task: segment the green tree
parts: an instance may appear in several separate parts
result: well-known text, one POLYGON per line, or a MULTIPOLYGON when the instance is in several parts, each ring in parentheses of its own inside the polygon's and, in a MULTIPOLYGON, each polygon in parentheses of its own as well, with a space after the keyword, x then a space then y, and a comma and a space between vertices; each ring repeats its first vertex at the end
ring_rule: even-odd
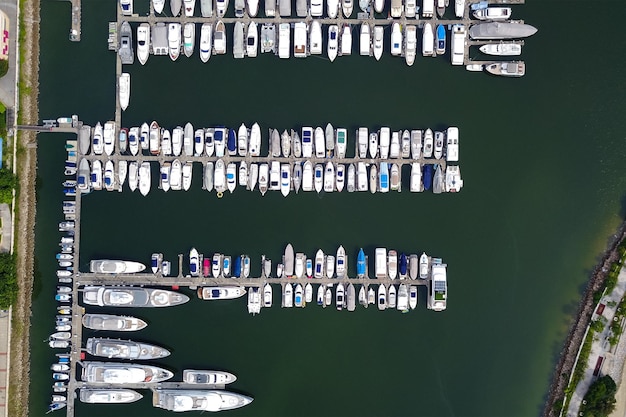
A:
POLYGON ((8 60, 3 59, 1 60, 0 61, 0 77, 2 77, 7 74, 9 67, 9 65, 8 60))
POLYGON ((0 253, 0 308, 6 309, 16 301, 18 289, 16 273, 15 256, 9 253, 0 253))
POLYGON ((617 390, 615 382, 608 374, 597 379, 590 387, 585 396, 582 404, 580 410, 581 415, 587 417, 607 417, 615 409, 615 394, 617 390))

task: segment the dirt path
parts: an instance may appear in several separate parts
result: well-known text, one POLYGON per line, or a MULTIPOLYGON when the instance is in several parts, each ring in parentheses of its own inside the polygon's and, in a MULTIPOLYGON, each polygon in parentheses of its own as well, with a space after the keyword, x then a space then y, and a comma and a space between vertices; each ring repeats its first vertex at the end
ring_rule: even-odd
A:
MULTIPOLYGON (((32 289, 34 266, 34 234, 36 203, 35 189, 37 160, 36 147, 36 135, 32 132, 20 131, 18 135, 17 170, 19 178, 20 190, 18 197, 16 219, 17 223, 16 232, 17 272, 19 288, 18 300, 13 308, 11 362, 10 368, 9 405, 9 415, 13 417, 28 417, 29 375, 29 361, 30 357, 29 340, 32 289)), ((25 34, 20 49, 25 54, 20 57, 21 68, 19 74, 20 89, 25 94, 20 94, 18 120, 24 124, 37 124, 38 118, 39 23, 40 15, 40 0, 24 0, 21 4, 22 23, 25 34)))

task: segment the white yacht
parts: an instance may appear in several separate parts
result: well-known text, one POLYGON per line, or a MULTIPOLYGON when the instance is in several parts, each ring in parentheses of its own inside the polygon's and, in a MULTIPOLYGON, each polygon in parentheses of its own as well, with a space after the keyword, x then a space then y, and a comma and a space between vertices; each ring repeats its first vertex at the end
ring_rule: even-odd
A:
POLYGON ((261 138, 260 126, 255 122, 252 127, 250 133, 250 138, 249 142, 248 151, 250 156, 260 156, 261 138))
POLYGON ((199 50, 201 61, 205 63, 210 59, 212 50, 212 24, 208 23, 203 23, 201 27, 200 38, 200 46, 199 50))
POLYGON ((182 7, 182 1, 180 0, 169 0, 170 4, 170 10, 173 16, 175 17, 179 15, 182 7))
POLYGON ((402 51, 402 33, 400 27, 400 23, 394 22, 392 26, 391 41, 391 54, 394 56, 400 56, 402 51))
POLYGON ((269 190, 273 190, 276 191, 281 189, 281 170, 280 163, 276 161, 272 161, 270 166, 269 179, 269 190))
POLYGON ((104 151, 107 155, 111 155, 114 151, 115 143, 115 139, 116 129, 115 122, 110 121, 105 123, 103 133, 103 143, 104 151))
POLYGON ((245 43, 246 40, 244 36, 244 25, 241 21, 237 21, 234 26, 233 33, 233 58, 238 59, 244 58, 246 50, 245 43))
POLYGON ((340 282, 337 286, 335 296, 335 301, 337 310, 341 311, 343 309, 345 301, 345 291, 343 283, 340 282))
POLYGON ((368 189, 368 180, 367 171, 365 163, 361 162, 357 162, 357 176, 356 187, 357 191, 362 192, 367 191, 368 189))
POLYGON ((376 158, 378 154, 378 134, 375 132, 373 132, 369 134, 369 154, 371 158, 376 158))
POLYGON ((347 276, 347 259, 346 255, 345 250, 341 245, 337 250, 336 257, 336 274, 338 279, 341 279, 347 276))
POLYGON ((269 179, 269 168, 268 164, 264 163, 259 166, 259 179, 258 177, 259 185, 259 190, 262 195, 265 195, 268 189, 269 179))
POLYGON ((104 149, 103 134, 103 130, 102 126, 99 121, 94 128, 92 140, 92 150, 95 155, 101 155, 104 149))
POLYGON ((198 297, 203 300, 220 300, 233 299, 241 297, 246 294, 246 290, 244 286, 229 285, 227 286, 220 286, 200 287, 197 291, 198 297))
POLYGON ((446 167, 445 186, 445 192, 459 192, 463 185, 463 181, 460 174, 460 166, 455 166, 449 165, 446 167))
POLYGON ((159 408, 175 412, 196 411, 207 411, 214 412, 234 409, 246 406, 254 400, 244 395, 221 390, 204 390, 174 389, 159 389, 154 390, 153 397, 153 406, 159 408))
POLYGON ((286 129, 282 132, 280 142, 281 146, 280 146, 282 153, 283 156, 288 158, 290 156, 291 150, 291 143, 292 141, 290 136, 286 129))
POLYGON ((378 190, 383 193, 389 192, 390 188, 389 171, 388 163, 384 162, 380 163, 379 177, 378 190))
POLYGON ((322 54, 323 45, 322 42, 322 33, 321 24, 317 20, 313 20, 310 26, 309 41, 309 50, 312 55, 318 55, 322 54))
POLYGON ((320 249, 316 252, 314 270, 314 275, 312 275, 316 278, 322 278, 324 275, 324 252, 320 249))
POLYGON ((107 160, 105 164, 104 175, 104 186, 107 191, 113 191, 113 190, 115 186, 115 182, 114 165, 112 160, 107 160))
MULTIPOLYGON (((261 47, 261 53, 265 53, 269 52, 276 53, 276 26, 272 23, 264 23, 261 29, 260 43, 261 47)), ((266 6, 266 15, 269 2, 275 0, 266 0, 265 4, 266 6)))
POLYGON ((521 55, 522 49, 522 44, 514 43, 508 43, 503 42, 499 43, 486 44, 481 46, 480 45, 479 50, 483 53, 488 55, 503 56, 517 56, 521 55))
POLYGON ((247 189, 248 187, 248 167, 246 162, 245 161, 241 161, 239 167, 239 171, 238 180, 239 186, 241 186, 247 189))
POLYGON ((435 41, 433 28, 430 23, 426 23, 423 28, 422 48, 422 52, 423 56, 436 56, 435 49, 435 41))
POLYGON ((182 167, 182 187, 184 191, 188 191, 190 188, 192 180, 192 170, 193 162, 191 161, 187 161, 182 167))
POLYGON ((114 404, 129 403, 137 401, 144 397, 139 393, 130 389, 97 389, 81 388, 79 396, 81 402, 87 403, 106 404, 114 404))
POLYGON ((175 191, 182 190, 182 166, 181 162, 176 158, 172 163, 170 174, 170 188, 175 191))
POLYGON ((194 131, 192 123, 186 122, 183 133, 183 151, 186 156, 194 156, 194 131))
POLYGON ((434 263, 432 269, 430 291, 428 298, 428 308, 437 311, 442 311, 446 309, 447 299, 447 283, 446 264, 434 263))
POLYGON ((289 23, 280 23, 279 26, 278 51, 278 56, 282 59, 286 59, 290 57, 290 36, 291 28, 289 23))
POLYGON ((459 135, 457 127, 448 127, 446 134, 446 160, 449 162, 458 162, 459 156, 459 147, 458 143, 459 135))
POLYGON ((88 383, 95 384, 113 384, 115 385, 145 383, 156 383, 168 380, 173 377, 173 373, 166 369, 150 365, 107 362, 86 361, 81 363, 82 367, 81 380, 88 383))
POLYGON ((378 288, 378 295, 377 299, 378 309, 382 311, 386 309, 387 307, 387 292, 386 287, 382 284, 380 284, 378 288))
POLYGON ((90 261, 90 272, 108 274, 118 274, 137 273, 142 271, 147 267, 143 264, 138 262, 132 261, 112 260, 104 259, 102 260, 94 260, 90 261))
POLYGON ((351 55, 352 47, 352 43, 351 26, 348 24, 344 24, 341 34, 341 44, 340 55, 351 55))
POLYGON ((326 0, 327 2, 327 13, 329 18, 333 19, 337 18, 338 13, 339 9, 339 0, 326 0))
POLYGON ((182 152, 183 143, 184 129, 180 126, 178 126, 173 130, 171 139, 172 153, 175 156, 180 156, 182 152))
POLYGON ((413 285, 412 284, 409 288, 409 306, 412 310, 416 308, 418 301, 418 291, 417 286, 413 285))
POLYGON ((165 0, 152 0, 153 7, 156 14, 161 14, 163 10, 165 4, 165 0))
POLYGON ((512 11, 512 7, 488 7, 472 11, 473 15, 476 19, 483 20, 495 21, 500 20, 507 20, 511 18, 512 11))
POLYGON ((305 307, 305 302, 303 296, 303 289, 302 285, 298 283, 295 288, 294 293, 294 306, 300 308, 305 307))
POLYGON ((130 316, 122 316, 103 314, 96 314, 88 313, 83 316, 82 323, 86 328, 94 330, 119 331, 135 331, 140 330, 146 327, 147 323, 140 319, 130 316))
POLYGON ((421 279, 425 279, 428 277, 429 265, 429 257, 425 254, 427 253, 423 252, 419 259, 419 278, 421 279))
POLYGON ((235 382, 237 378, 234 374, 225 371, 203 370, 185 369, 183 372, 183 382, 189 384, 225 385, 235 382))
POLYGON ((159 188, 161 189, 165 192, 169 191, 170 187, 170 183, 171 163, 169 162, 162 162, 160 168, 159 188))
POLYGON ((299 58, 307 58, 307 53, 308 27, 306 23, 302 22, 297 22, 294 26, 294 57, 299 58))
POLYGON ((381 159, 388 159, 389 155, 390 145, 390 137, 391 133, 389 127, 381 127, 379 134, 379 151, 381 159))
POLYGON ((245 124, 243 122, 238 129, 237 140, 237 152, 239 156, 247 156, 248 138, 248 130, 245 124))
POLYGON ((258 180, 259 166, 257 163, 251 163, 249 168, 247 189, 253 192, 255 188, 258 180))
POLYGON ((390 176, 390 189, 393 191, 401 191, 401 187, 400 170, 399 166, 397 163, 393 163, 392 165, 391 163, 390 176))
MULTIPOLYGON (((213 45, 214 51, 217 55, 226 53, 226 33, 224 24, 221 20, 217 22, 213 36, 213 45)), ((218 15, 219 11, 220 0, 218 0, 218 15)))
POLYGON ((360 36, 360 46, 359 50, 361 56, 371 56, 371 39, 370 28, 369 24, 365 23, 361 23, 360 36))
POLYGON ((302 176, 302 166, 300 162, 295 162, 294 164, 292 178, 293 187, 295 192, 298 193, 300 189, 302 176))
POLYGON ((137 189, 139 181, 139 166, 137 162, 135 161, 131 161, 128 167, 128 184, 131 191, 132 192, 133 192, 137 189))
POLYGON ((411 155, 412 159, 416 160, 420 158, 422 146, 422 130, 412 130, 410 134, 410 139, 411 155))
POLYGON ((289 308, 293 307, 293 288, 291 283, 285 283, 283 289, 283 294, 282 307, 289 308))
POLYGON ((370 168, 369 183, 369 189, 372 194, 376 193, 376 192, 378 188, 378 184, 379 180, 377 166, 373 163, 370 168))
MULTIPOLYGON (((246 55, 251 58, 256 57, 258 53, 258 26, 256 22, 251 21, 247 27, 246 38, 246 55)), ((258 7, 258 1, 257 4, 258 7)))
POLYGON ((335 150, 337 158, 341 158, 341 159, 345 158, 346 149, 347 143, 347 129, 343 128, 338 128, 336 132, 336 137, 335 150))
POLYGON ((455 0, 455 16, 458 18, 463 18, 465 7, 465 0, 455 0))
POLYGON ((314 137, 315 141, 314 145, 315 151, 315 156, 318 158, 324 158, 326 155, 324 130, 320 127, 315 128, 314 137))
POLYGON ((222 159, 218 159, 215 164, 215 169, 213 177, 213 182, 215 190, 218 194, 223 193, 226 189, 226 170, 225 165, 222 159))
POLYGON ((228 6, 229 0, 216 0, 216 9, 217 17, 220 18, 224 17, 226 13, 228 6))
POLYGON ((171 137, 170 133, 168 129, 162 129, 161 136, 161 153, 166 156, 171 156, 172 154, 172 146, 171 137))
POLYGON ((183 48, 184 54, 188 57, 192 56, 195 44, 195 23, 185 23, 183 30, 183 48))
POLYGON ((410 189, 411 192, 420 192, 424 189, 421 181, 421 170, 420 163, 414 161, 411 165, 410 189))
POLYGON ((285 163, 280 165, 280 188, 281 194, 285 197, 288 195, 291 189, 291 169, 289 164, 285 163))
POLYGON ((181 40, 181 23, 168 23, 168 53, 172 61, 176 61, 180 54, 181 40))
POLYGON ((397 294, 395 285, 391 284, 388 288, 387 295, 387 306, 388 308, 392 309, 396 308, 397 300, 397 294))
POLYGON ((408 66, 412 66, 414 63, 416 54, 417 42, 417 29, 415 25, 407 25, 405 29, 405 60, 408 66))
POLYGON ((270 307, 272 306, 273 296, 272 288, 271 284, 267 283, 266 283, 264 287, 263 302, 263 307, 270 307))
POLYGON ((296 278, 301 278, 304 276, 306 259, 306 255, 303 253, 297 253, 295 257, 295 262, 294 273, 296 278))
POLYGON ((319 193, 322 191, 324 184, 324 168, 322 164, 316 164, 314 168, 314 187, 317 193, 319 193))
POLYGON ((247 5, 248 13, 250 17, 256 17, 258 13, 259 5, 259 0, 247 0, 247 5))
POLYGON ((373 48, 374 56, 377 61, 381 58, 383 53, 384 47, 384 28, 381 26, 374 26, 373 48))
POLYGON ((296 131, 292 129, 291 132, 292 143, 293 155, 297 158, 301 158, 302 156, 302 145, 301 140, 297 132, 296 131))
POLYGON ((150 25, 147 23, 143 23, 138 26, 136 38, 137 38, 137 53, 138 61, 142 64, 140 65, 145 65, 149 57, 150 45, 150 25))
POLYGON ((153 121, 150 125, 149 132, 149 150, 152 155, 159 155, 161 151, 160 147, 161 145, 161 130, 157 122, 153 121))
MULTIPOLYGON (((485 70, 490 73, 494 75, 506 76, 511 77, 521 77, 525 75, 525 64, 522 60, 517 62, 498 62, 489 64, 485 66, 485 70)), ((106 142, 105 144, 105 151, 106 149, 106 142)))
POLYGON ((433 155, 435 159, 441 159, 441 158, 443 154, 444 140, 444 136, 443 132, 437 131, 435 133, 434 140, 433 155))
POLYGON ((341 0, 342 8, 343 13, 346 18, 350 18, 353 12, 353 1, 351 0, 341 0))
POLYGON ((385 2, 385 0, 374 0, 374 9, 376 13, 382 13, 384 8, 385 2))
POLYGON ((307 160, 303 165, 302 184, 302 190, 308 192, 313 190, 313 166, 311 162, 307 160))
POLYGON ((433 156, 434 144, 433 133, 432 131, 429 127, 424 134, 423 155, 426 158, 430 158, 433 156))
POLYGON ((330 61, 333 62, 337 56, 338 52, 338 47, 339 29, 337 25, 329 25, 328 34, 327 54, 330 61))
POLYGON ((364 127, 360 127, 357 131, 357 136, 358 156, 363 159, 367 157, 368 145, 369 134, 368 133, 368 128, 364 127))
POLYGON ((307 158, 311 158, 313 153, 313 127, 302 127, 302 157, 307 158))
POLYGON ((93 356, 118 359, 139 360, 149 360, 163 358, 170 355, 170 351, 164 348, 155 345, 127 340, 105 338, 91 337, 87 339, 85 346, 85 351, 93 356))
POLYGON ((232 162, 227 165, 226 172, 226 184, 227 188, 231 194, 235 190, 237 183, 236 177, 237 175, 237 165, 232 162))
POLYGON ((324 192, 333 192, 335 187, 335 170, 333 165, 331 162, 327 162, 324 172, 324 192))
POLYGON ((204 167, 203 186, 203 188, 210 192, 213 190, 213 181, 214 163, 212 162, 207 162, 204 167))
POLYGON ((343 164, 337 164, 336 173, 336 188, 338 192, 342 192, 344 188, 345 184, 345 165, 343 164))
POLYGON ((193 17, 195 9, 195 6, 196 0, 184 0, 184 12, 186 17, 193 17))

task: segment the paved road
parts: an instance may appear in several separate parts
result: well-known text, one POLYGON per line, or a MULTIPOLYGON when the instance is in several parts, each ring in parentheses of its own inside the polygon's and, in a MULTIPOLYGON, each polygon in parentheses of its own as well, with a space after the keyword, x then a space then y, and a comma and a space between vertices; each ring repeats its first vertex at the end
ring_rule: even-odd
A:
POLYGON ((15 93, 16 61, 16 47, 17 25, 17 0, 0 0, 0 9, 6 13, 10 20, 9 29, 10 36, 9 59, 9 72, 4 77, 0 78, 0 101, 7 107, 15 107, 15 93))

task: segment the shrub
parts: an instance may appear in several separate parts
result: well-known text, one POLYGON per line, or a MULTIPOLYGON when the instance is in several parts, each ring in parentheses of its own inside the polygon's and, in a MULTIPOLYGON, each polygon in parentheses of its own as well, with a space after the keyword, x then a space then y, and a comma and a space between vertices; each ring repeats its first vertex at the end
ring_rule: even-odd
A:
POLYGON ((4 59, 1 59, 0 62, 0 77, 1 77, 5 76, 8 72, 9 66, 8 60, 4 59))
POLYGON ((597 379, 589 388, 585 396, 580 409, 580 416, 597 417, 607 417, 615 408, 615 394, 617 390, 615 382, 608 374, 597 379))

